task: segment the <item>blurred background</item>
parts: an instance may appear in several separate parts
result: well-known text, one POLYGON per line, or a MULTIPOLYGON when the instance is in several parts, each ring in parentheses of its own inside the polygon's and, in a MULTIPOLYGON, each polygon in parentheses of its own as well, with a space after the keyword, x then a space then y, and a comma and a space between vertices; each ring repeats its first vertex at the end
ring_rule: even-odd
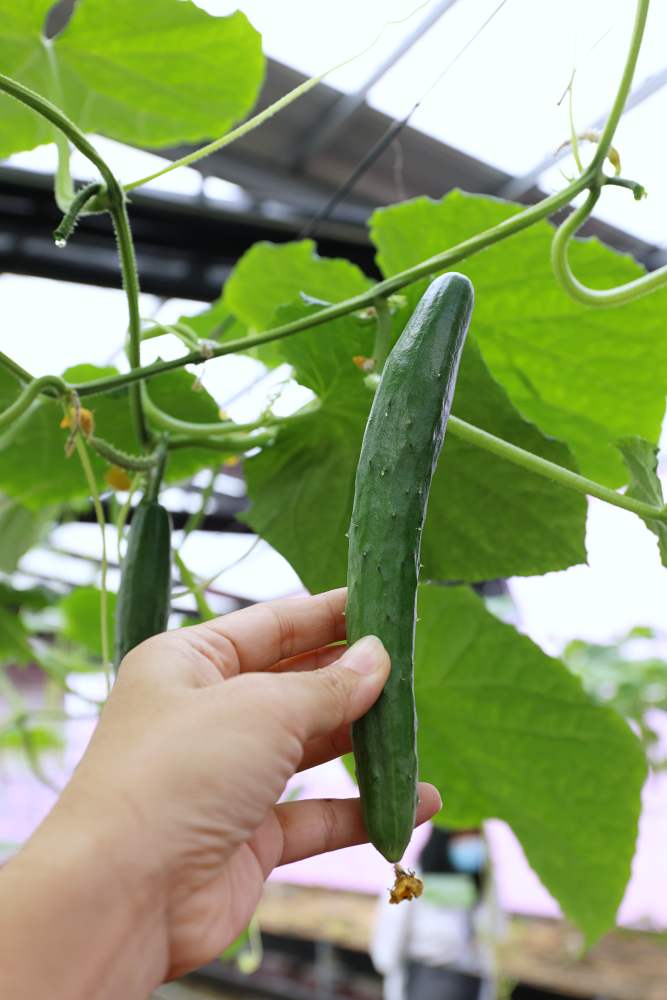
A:
MULTIPOLYGON (((561 187, 574 170, 571 158, 559 148, 569 135, 567 89, 571 81, 577 130, 595 129, 603 122, 622 66, 634 7, 629 1, 432 0, 428 3, 283 0, 198 0, 213 15, 241 8, 261 32, 270 63, 259 107, 267 106, 307 77, 344 62, 312 91, 237 144, 133 192, 131 209, 142 288, 142 316, 163 325, 200 312, 214 299, 240 255, 257 240, 283 241, 313 235, 322 255, 346 257, 378 276, 365 225, 375 207, 425 194, 438 198, 453 188, 529 203, 561 187)), ((667 778, 667 683, 665 679, 667 583, 652 536, 623 510, 589 502, 588 565, 541 577, 493 581, 483 589, 490 605, 551 653, 561 655, 596 698, 613 703, 642 734, 652 761, 632 878, 618 918, 622 928, 580 959, 581 941, 532 872, 509 828, 495 820, 467 837, 478 848, 476 867, 457 867, 448 842, 435 849, 428 828, 416 833, 408 860, 425 867, 423 850, 430 842, 441 894, 430 906, 466 914, 466 926, 479 942, 479 955, 458 964, 477 992, 459 994, 455 983, 423 996, 552 997, 663 1000, 667 995, 667 778)), ((90 509, 69 510, 59 525, 33 514, 27 523, 0 497, 0 532, 17 543, 3 547, 0 579, 0 852, 8 856, 44 816, 88 741, 105 688, 95 664, 100 535, 90 509), (25 637, 28 649, 40 649, 41 670, 16 653, 25 637)), ((165 987, 158 996, 365 998, 410 995, 397 967, 414 928, 392 927, 398 963, 377 952, 377 930, 388 916, 380 903, 392 875, 373 849, 361 847, 284 868, 273 875, 255 924, 236 952, 185 983, 165 987)), ((124 368, 125 305, 107 222, 89 217, 66 252, 55 248, 50 233, 60 218, 51 193, 56 149, 45 146, 0 162, 0 294, 6 331, 17 321, 29 334, 11 342, 13 357, 37 376, 82 362, 124 368)), ((207 583, 206 598, 218 614, 261 600, 303 592, 290 566, 236 518, 247 507, 242 465, 232 463, 164 493, 190 570, 207 583)), ((626 174, 644 184, 651 196, 638 205, 622 190, 609 188, 586 230, 652 269, 666 262, 667 189, 658 138, 667 115, 667 5, 654 3, 631 98, 616 137, 626 174)), ((227 357, 208 362, 197 372, 202 383, 233 420, 253 420, 273 398, 276 412, 290 413, 310 397, 284 367, 269 371, 250 357, 227 357)), ((186 151, 179 146, 155 156, 99 137, 95 141, 121 180, 142 176, 186 151)), ((335 762, 298 776, 286 794, 346 796, 354 785, 341 764, 335 762)), ((173 626, 193 620, 197 601, 183 580, 173 601, 173 626)), ((143 346, 144 362, 182 353, 172 338, 155 338, 143 346)), ((118 584, 115 532, 109 529, 110 587, 118 584)), ((72 2, 62 2, 50 16, 54 33, 71 14, 72 2)), ((88 164, 75 153, 72 165, 75 180, 93 178, 88 164)), ((126 502, 120 492, 108 504, 126 502)))

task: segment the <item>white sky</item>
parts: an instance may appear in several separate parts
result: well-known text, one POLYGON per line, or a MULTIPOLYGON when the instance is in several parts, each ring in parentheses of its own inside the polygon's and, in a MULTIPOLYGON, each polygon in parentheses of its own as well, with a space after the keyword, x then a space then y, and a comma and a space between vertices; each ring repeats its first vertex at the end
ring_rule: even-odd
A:
MULTIPOLYGON (((561 0, 558 5, 532 0, 509 0, 488 28, 426 99, 411 123, 444 141, 517 175, 528 171, 568 135, 566 106, 557 104, 575 66, 575 112, 578 128, 585 128, 608 106, 623 62, 633 4, 625 0, 561 0)), ((516 580, 511 584, 523 629, 554 651, 573 635, 604 640, 636 624, 661 625, 667 603, 667 575, 660 565, 653 537, 629 514, 594 502, 589 515, 589 565, 542 578, 516 580)), ((6 331, 20 324, 31 336, 0 335, 0 344, 35 374, 58 371, 81 360, 118 363, 126 316, 122 292, 5 274, 0 281, 6 331)), ((385 20, 407 16, 417 5, 407 0, 321 3, 310 0, 243 0, 238 4, 263 33, 267 53, 308 73, 317 73, 366 46, 382 31, 385 20)), ((666 243, 667 197, 663 158, 655 148, 667 111, 667 88, 624 118, 617 139, 627 174, 647 185, 651 198, 638 206, 625 191, 606 191, 599 215, 660 245, 666 243)), ((370 102, 390 115, 402 114, 433 81, 496 6, 496 0, 459 0, 422 41, 371 91, 370 102)), ((285 561, 262 545, 223 579, 219 585, 256 599, 294 591, 299 583, 285 561)), ((371 51, 332 74, 329 81, 344 91, 354 90, 428 11, 425 3, 408 22, 387 28, 371 51)), ((240 386, 252 383, 261 369, 253 360, 229 358, 206 363, 203 382, 222 405, 240 386)), ((194 537, 188 544, 188 558, 196 572, 208 574, 232 561, 252 539, 223 536, 216 540, 194 537)), ((654 3, 635 84, 666 64, 667 4, 654 3)), ((98 139, 106 157, 125 180, 149 171, 159 158, 98 139)), ((229 408, 235 420, 250 419, 261 410, 266 396, 287 374, 280 369, 229 408)), ((203 303, 172 301, 161 306, 155 296, 142 296, 142 313, 168 321, 185 312, 198 312, 203 303)), ((202 180, 194 170, 180 170, 155 183, 158 188, 192 194, 201 191, 202 180)), ((53 170, 54 149, 44 147, 12 158, 13 164, 53 170)), ((68 527, 68 545, 86 552, 96 545, 94 526, 68 527)), ((144 346, 144 361, 180 353, 181 345, 162 338, 144 346)), ((243 196, 235 186, 215 181, 206 194, 239 204, 243 196)), ((284 413, 308 399, 306 391, 287 385, 279 406, 284 413)), ((212 13, 226 13, 238 6, 222 0, 197 0, 212 13)), ((563 184, 558 167, 543 176, 546 187, 563 184)), ((90 176, 87 165, 77 157, 73 163, 75 176, 90 176)))
MULTIPOLYGON (((508 0, 500 12, 429 95, 411 120, 411 124, 455 147, 516 175, 527 173, 569 137, 567 103, 558 104, 575 68, 574 111, 577 129, 582 132, 610 107, 623 64, 635 6, 630 0, 508 0)), ((317 74, 362 51, 381 33, 379 41, 366 53, 329 75, 327 82, 344 91, 354 91, 427 13, 434 3, 419 4, 413 0, 339 0, 335 3, 314 3, 310 0, 249 0, 196 0, 199 6, 217 15, 239 7, 262 33, 267 53, 307 74, 317 74), (413 14, 401 24, 386 23, 413 14)), ((606 192, 595 214, 661 246, 666 240, 667 196, 662 157, 656 152, 667 110, 666 87, 623 118, 616 139, 626 174, 646 185, 650 197, 639 206, 628 192, 606 192)), ((459 0, 372 90, 368 102, 391 116, 404 115, 464 46, 498 5, 498 0, 459 0)), ((652 3, 634 85, 666 67, 667 3, 652 3)), ((542 179, 548 190, 563 185, 558 169, 546 172, 542 179)), ((573 165, 565 160, 559 166, 568 173, 573 165)))

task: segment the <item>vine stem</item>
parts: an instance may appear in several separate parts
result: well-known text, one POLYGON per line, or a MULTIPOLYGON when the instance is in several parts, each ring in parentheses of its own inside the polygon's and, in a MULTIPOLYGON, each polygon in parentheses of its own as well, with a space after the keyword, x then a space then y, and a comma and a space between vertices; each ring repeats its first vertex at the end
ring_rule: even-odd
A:
POLYGON ((128 454, 117 448, 105 440, 90 434, 87 439, 88 443, 99 455, 112 464, 129 471, 138 472, 144 472, 149 471, 155 467, 158 460, 156 454, 137 456, 128 454))
POLYGON ((608 289, 594 289, 585 285, 574 275, 569 262, 569 249, 570 241, 592 212, 599 197, 599 190, 592 189, 583 204, 573 212, 557 230, 553 238, 551 248, 551 260, 554 273, 561 286, 571 298, 585 305, 597 307, 619 306, 631 302, 660 288, 667 284, 667 265, 621 285, 608 289))
POLYGON ((169 450, 175 450, 190 447, 214 449, 226 453, 244 453, 256 447, 273 445, 278 431, 274 429, 258 433, 252 436, 230 434, 226 435, 200 437, 196 435, 171 436, 169 440, 169 450))
POLYGON ((584 495, 592 496, 612 505, 634 513, 644 519, 667 519, 667 512, 665 508, 659 508, 615 491, 568 469, 514 445, 458 418, 451 414, 447 423, 448 432, 468 443, 481 448, 528 471, 533 472, 566 488, 584 495))
MULTIPOLYGON (((152 401, 145 386, 142 386, 142 397, 144 411, 154 424, 163 430, 173 433, 205 438, 210 437, 220 440, 229 432, 234 437, 257 430, 280 425, 288 421, 293 421, 299 415, 305 415, 304 410, 289 417, 281 417, 270 414, 264 415, 257 420, 245 423, 236 423, 232 421, 202 422, 187 421, 173 416, 165 412, 152 401)), ((308 412, 318 407, 311 403, 308 412)))
POLYGON ((146 184, 180 167, 186 167, 208 156, 241 138, 309 91, 318 84, 333 70, 331 69, 319 75, 308 79, 265 109, 225 135, 174 161, 167 166, 146 176, 131 182, 126 183, 123 187, 125 192, 129 192, 146 184))
MULTIPOLYGON (((129 335, 128 358, 133 369, 140 366, 140 349, 141 327, 139 308, 139 283, 134 250, 123 188, 105 161, 74 122, 55 105, 45 98, 4 74, 0 73, 0 90, 27 106, 54 125, 98 170, 106 184, 108 203, 107 207, 111 214, 117 239, 123 284, 128 303, 129 319, 129 335)), ((131 386, 130 390, 132 414, 136 432, 140 443, 145 447, 151 440, 141 406, 140 388, 131 386)))
MULTIPOLYGON (((634 23, 624 69, 610 113, 597 145, 597 149, 585 176, 592 175, 588 184, 589 193, 584 203, 572 213, 556 231, 552 240, 551 258, 554 275, 562 287, 571 298, 583 304, 596 307, 620 306, 635 300, 667 284, 667 265, 641 277, 611 289, 593 289, 580 282, 571 270, 568 254, 570 242, 580 227, 590 215, 598 199, 600 191, 606 184, 618 183, 618 179, 606 177, 603 170, 604 163, 609 154, 613 138, 627 101, 635 71, 646 23, 650 0, 637 0, 634 23)), ((628 184, 637 198, 640 185, 628 184)))
MULTIPOLYGON (((124 194, 119 187, 119 193, 112 198, 111 210, 117 242, 124 288, 128 302, 129 318, 127 355, 132 370, 139 370, 141 365, 140 351, 141 347, 141 319, 139 301, 140 288, 134 247, 124 194)), ((151 438, 143 409, 140 385, 136 384, 130 385, 130 403, 135 430, 141 444, 146 447, 150 444, 151 438)))
POLYGON ((189 516, 183 530, 181 547, 189 535, 199 527, 204 520, 209 502, 214 492, 216 479, 218 472, 218 466, 210 469, 209 481, 202 491, 198 509, 189 516))
POLYGON ((77 451, 88 485, 101 535, 102 553, 100 569, 100 630, 103 666, 105 676, 107 695, 111 692, 112 676, 110 666, 110 642, 108 626, 107 559, 106 534, 106 525, 104 512, 97 487, 95 477, 85 444, 80 434, 76 434, 75 442, 77 451))
POLYGON ((385 297, 378 297, 375 303, 376 315, 376 331, 374 344, 373 357, 374 364, 373 369, 374 374, 380 375, 383 370, 385 362, 391 348, 392 320, 389 305, 385 297))
POLYGON ((215 616, 206 599, 202 587, 196 580, 190 569, 188 568, 178 550, 174 551, 174 559, 178 569, 182 581, 186 588, 188 593, 192 593, 194 597, 198 612, 203 621, 209 620, 215 616))
POLYGON ((650 0, 637 0, 635 15, 630 41, 623 72, 610 113, 599 139, 591 165, 596 173, 600 172, 607 157, 630 91, 642 42, 648 13, 650 0))
MULTIPOLYGON (((68 139, 57 127, 54 131, 54 139, 58 154, 55 182, 55 199, 60 210, 66 214, 74 197, 74 188, 70 168, 70 151, 68 139)), ((46 53, 52 90, 56 101, 62 102, 63 98, 62 87, 59 70, 52 41, 41 36, 41 41, 46 53)))
POLYGON ((9 425, 20 417, 29 407, 36 397, 48 388, 55 389, 58 395, 66 395, 69 390, 66 382, 58 376, 47 375, 33 380, 28 383, 14 402, 0 414, 0 430, 9 425))
POLYGON ((0 365, 16 377, 19 382, 27 383, 33 381, 33 376, 17 362, 12 359, 3 352, 0 351, 0 365))
POLYGON ((190 352, 175 359, 157 362, 129 372, 77 384, 71 387, 82 397, 96 393, 105 392, 154 377, 189 364, 200 364, 208 360, 261 345, 325 323, 344 315, 374 305, 378 297, 385 297, 420 279, 443 270, 504 239, 510 237, 568 205, 572 198, 587 187, 591 181, 588 172, 574 180, 567 188, 548 197, 485 231, 470 238, 453 247, 372 286, 369 290, 288 323, 251 336, 242 337, 214 347, 190 352))

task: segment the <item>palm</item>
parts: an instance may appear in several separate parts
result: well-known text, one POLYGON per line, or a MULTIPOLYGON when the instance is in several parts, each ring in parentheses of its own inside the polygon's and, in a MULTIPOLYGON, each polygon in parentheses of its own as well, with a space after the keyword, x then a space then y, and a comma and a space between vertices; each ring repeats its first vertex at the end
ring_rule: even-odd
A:
MULTIPOLYGON (((133 650, 122 663, 114 691, 86 756, 92 784, 101 767, 112 761, 110 788, 123 788, 122 809, 140 832, 134 855, 145 852, 164 885, 164 927, 169 975, 174 977, 215 958, 245 929, 259 901, 265 879, 276 866, 367 840, 358 800, 306 800, 279 803, 287 781, 298 771, 339 756, 350 748, 350 723, 371 706, 389 669, 385 654, 381 673, 364 680, 351 670, 319 670, 341 657, 345 630, 343 590, 301 600, 286 600, 258 606, 198 625, 157 636, 133 650)), ((440 807, 437 792, 425 785, 417 821, 424 821, 440 807)))

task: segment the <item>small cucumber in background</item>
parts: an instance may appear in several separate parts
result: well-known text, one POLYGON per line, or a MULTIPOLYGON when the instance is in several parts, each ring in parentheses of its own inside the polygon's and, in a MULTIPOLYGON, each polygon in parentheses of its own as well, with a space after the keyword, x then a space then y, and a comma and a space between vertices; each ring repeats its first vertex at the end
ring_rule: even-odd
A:
POLYGON ((117 668, 126 653, 148 638, 166 630, 170 611, 171 567, 171 527, 168 513, 157 501, 144 499, 135 509, 130 527, 127 551, 123 565, 116 609, 114 663, 117 668))
POLYGON ((471 281, 457 273, 448 273, 431 282, 386 361, 365 430, 356 477, 354 502, 349 533, 347 621, 347 640, 349 644, 370 633, 380 637, 391 658, 391 674, 376 704, 352 726, 353 745, 364 818, 371 843, 391 862, 399 862, 412 835, 416 809, 417 760, 416 745, 416 717, 413 686, 413 656, 421 537, 431 481, 441 449, 474 299, 471 281))

